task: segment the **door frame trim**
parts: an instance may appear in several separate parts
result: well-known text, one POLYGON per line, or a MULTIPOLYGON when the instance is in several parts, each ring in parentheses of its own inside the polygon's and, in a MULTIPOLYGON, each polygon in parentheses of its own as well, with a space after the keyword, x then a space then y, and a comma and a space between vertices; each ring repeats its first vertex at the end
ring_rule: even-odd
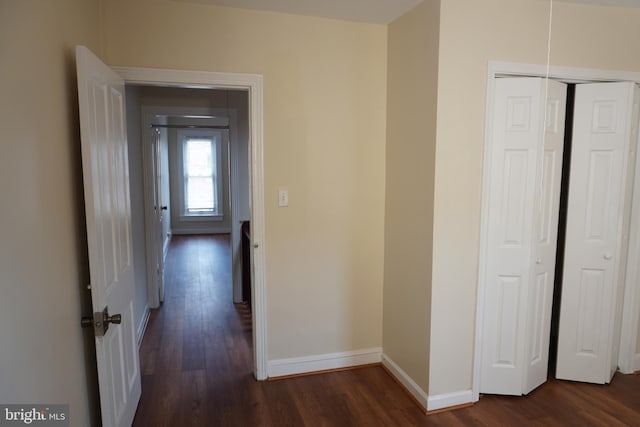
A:
POLYGON ((227 73, 128 67, 110 67, 124 79, 126 84, 188 88, 217 89, 238 89, 247 90, 249 94, 250 160, 252 249, 253 267, 252 281, 253 287, 252 307, 254 362, 254 374, 257 380, 265 380, 267 376, 267 320, 266 311, 267 307, 266 294, 264 219, 264 172, 263 149, 263 76, 256 74, 227 73))
MULTIPOLYGON (((484 144, 481 201, 480 235, 478 263, 478 278, 476 299, 475 339, 474 346, 472 388, 472 401, 477 402, 479 397, 482 345, 483 340, 484 300, 486 294, 485 269, 487 254, 489 200, 488 187, 490 181, 491 161, 491 149, 493 114, 492 106, 494 101, 495 79, 499 77, 548 77, 568 83, 618 81, 632 81, 640 84, 640 73, 636 72, 568 67, 547 66, 539 64, 531 64, 495 61, 489 61, 487 67, 484 144)), ((640 298, 640 291, 628 285, 632 281, 627 277, 625 285, 625 297, 630 294, 636 298, 640 298)), ((636 173, 634 187, 640 186, 640 173, 636 173)), ((628 319, 632 313, 623 312, 623 322, 628 319)), ((640 223, 640 218, 630 220, 640 223)), ((635 339, 633 336, 627 339, 635 339)))

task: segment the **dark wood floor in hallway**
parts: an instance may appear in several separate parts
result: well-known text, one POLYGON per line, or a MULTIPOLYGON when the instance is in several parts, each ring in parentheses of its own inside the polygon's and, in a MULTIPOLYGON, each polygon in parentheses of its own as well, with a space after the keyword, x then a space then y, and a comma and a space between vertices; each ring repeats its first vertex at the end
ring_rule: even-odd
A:
POLYGON ((426 416, 395 381, 379 366, 270 382, 256 382, 252 375, 252 341, 250 317, 245 307, 232 304, 229 236, 174 236, 167 261, 165 302, 159 310, 153 310, 141 348, 142 396, 134 424, 141 427, 224 426, 311 426, 512 426, 535 425, 568 426, 640 426, 640 376, 616 375, 611 385, 602 386, 551 380, 526 397, 483 396, 473 407, 426 416))

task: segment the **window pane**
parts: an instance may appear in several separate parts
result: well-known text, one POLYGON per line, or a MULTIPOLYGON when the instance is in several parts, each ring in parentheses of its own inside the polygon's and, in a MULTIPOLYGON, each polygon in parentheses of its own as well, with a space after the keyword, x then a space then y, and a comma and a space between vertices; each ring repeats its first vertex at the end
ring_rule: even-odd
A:
POLYGON ((212 176, 212 145, 210 140, 196 139, 189 139, 187 142, 187 175, 192 176, 212 176))
POLYGON ((213 143, 212 139, 196 138, 190 138, 185 141, 184 150, 185 210, 185 214, 213 214, 215 211, 215 175, 214 166, 216 161, 213 143))
POLYGON ((189 177, 187 180, 187 213, 204 213, 213 211, 214 206, 213 193, 213 179, 210 177, 189 177))

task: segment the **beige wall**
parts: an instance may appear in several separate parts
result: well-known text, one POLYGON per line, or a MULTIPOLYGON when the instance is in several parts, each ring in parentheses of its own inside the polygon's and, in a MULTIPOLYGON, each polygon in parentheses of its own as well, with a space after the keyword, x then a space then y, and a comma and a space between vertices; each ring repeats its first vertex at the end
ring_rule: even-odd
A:
MULTIPOLYGON (((479 242, 482 165, 485 111, 487 62, 491 60, 541 64, 546 64, 549 1, 535 0, 443 0, 441 7, 435 195, 433 276, 429 392, 432 395, 471 389, 479 242)), ((631 70, 640 71, 639 41, 640 37, 640 10, 591 6, 554 2, 551 57, 553 65, 631 70)))
POLYGON ((272 13, 241 10, 163 0, 111 0, 104 3, 106 60, 110 65, 254 73, 264 74, 265 243, 268 316, 268 359, 274 359, 382 346, 382 305, 386 103, 386 27, 272 13), (280 186, 289 188, 289 208, 277 208, 277 190, 280 186))
POLYGON ((75 74, 74 45, 84 44, 99 52, 99 19, 98 2, 86 0, 33 1, 29 0, 13 1, 0 0, 0 121, 2 153, 0 157, 0 194, 3 200, 0 212, 0 289, 0 403, 70 403, 71 426, 89 426, 96 420, 95 357, 85 355, 85 349, 94 346, 91 331, 83 334, 79 318, 91 312, 89 294, 85 287, 89 283, 83 210, 82 182, 75 74))
POLYGON ((395 362, 426 392, 428 387, 431 279, 434 166, 435 156, 439 16, 439 0, 427 0, 415 9, 392 23, 388 29, 388 87, 386 169, 385 246, 383 341, 385 354, 395 362))
POLYGON ((565 3, 554 1, 551 53, 551 61, 553 65, 602 69, 630 71, 640 71, 640 8, 608 7, 565 3))

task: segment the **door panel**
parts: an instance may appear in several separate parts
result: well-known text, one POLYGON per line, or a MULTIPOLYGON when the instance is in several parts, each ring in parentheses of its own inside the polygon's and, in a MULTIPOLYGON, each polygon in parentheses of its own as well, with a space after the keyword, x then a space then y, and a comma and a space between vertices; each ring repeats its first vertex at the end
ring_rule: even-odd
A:
POLYGON ((552 305, 557 243, 559 207, 561 186, 566 106, 566 84, 550 80, 546 88, 546 117, 542 141, 543 151, 538 157, 538 166, 536 176, 537 189, 535 197, 533 230, 537 231, 534 242, 534 256, 532 262, 533 276, 529 287, 526 307, 527 313, 525 368, 522 393, 527 394, 547 380, 552 305))
POLYGON ((161 145, 160 132, 158 131, 154 147, 155 157, 155 184, 154 184, 157 202, 159 207, 159 215, 157 223, 155 226, 155 233, 157 237, 156 247, 157 255, 157 276, 160 302, 164 302, 164 264, 165 260, 164 253, 164 246, 165 234, 163 230, 163 225, 165 218, 168 214, 169 204, 166 200, 168 198, 164 195, 162 182, 163 176, 163 162, 161 145))
POLYGON ((626 260, 632 173, 634 165, 636 137, 632 137, 632 124, 638 120, 632 106, 638 103, 638 91, 633 83, 612 83, 585 84, 576 86, 572 157, 570 176, 564 273, 559 332, 557 378, 596 383, 608 383, 617 367, 620 326, 620 315, 626 260))
POLYGON ((129 192, 127 146, 124 115, 124 82, 86 48, 79 46, 76 51, 85 202, 92 302, 94 312, 101 312, 107 307, 110 315, 122 314, 122 324, 112 324, 103 336, 96 336, 95 341, 101 405, 102 423, 105 427, 130 426, 141 394, 139 362, 133 313, 134 278, 132 260, 131 214, 129 192))
POLYGON ((152 177, 153 208, 152 241, 153 250, 152 256, 153 264, 153 279, 156 283, 153 289, 157 289, 159 302, 164 302, 164 245, 163 226, 164 216, 168 210, 168 205, 165 204, 162 192, 162 185, 161 176, 162 164, 160 144, 160 130, 156 128, 152 130, 151 143, 151 158, 153 179, 152 177))
MULTIPOLYGON (((623 301, 624 306, 622 310, 621 327, 620 352, 618 364, 622 373, 629 374, 640 370, 640 152, 636 146, 636 162, 633 189, 627 260, 627 270, 625 276, 625 291, 623 301)), ((635 120, 632 124, 632 138, 638 138, 638 132, 639 122, 635 120)), ((640 105, 636 104, 634 108, 640 109, 640 105)), ((638 115, 637 111, 634 116, 638 115)))
POLYGON ((566 85, 557 82, 549 81, 547 102, 545 106, 546 81, 539 78, 508 78, 495 80, 493 136, 490 163, 488 230, 486 268, 486 283, 480 392, 519 395, 526 393, 546 379, 551 302, 553 280, 564 127, 564 114, 566 99, 566 85), (547 126, 543 126, 546 112, 547 126))

